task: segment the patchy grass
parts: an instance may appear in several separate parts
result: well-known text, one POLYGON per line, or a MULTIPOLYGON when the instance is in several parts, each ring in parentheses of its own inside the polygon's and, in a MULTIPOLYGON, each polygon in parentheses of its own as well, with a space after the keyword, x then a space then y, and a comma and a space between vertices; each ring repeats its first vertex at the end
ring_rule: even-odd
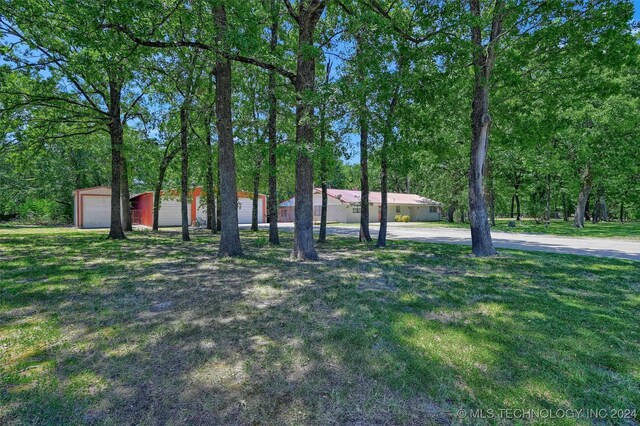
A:
MULTIPOLYGON (((563 236, 582 237, 621 238, 640 239, 640 222, 601 222, 596 224, 586 221, 585 228, 580 229, 572 227, 572 222, 565 222, 562 220, 553 219, 548 225, 542 224, 537 224, 533 219, 524 219, 520 221, 516 221, 516 228, 509 227, 508 224, 512 219, 500 218, 496 220, 496 226, 492 230, 505 232, 520 233, 542 234, 563 236)), ((449 223, 445 221, 438 222, 413 222, 405 226, 428 227, 448 227, 469 229, 469 223, 449 223)))
MULTIPOLYGON (((125 242, 105 241, 103 233, 65 229, 0 229, 0 424, 154 424, 163 423, 214 424, 451 424, 514 423, 507 419, 462 419, 454 414, 460 409, 633 409, 640 406, 640 267, 631 261, 510 251, 491 259, 473 258, 464 247, 393 241, 385 251, 344 238, 334 238, 320 248, 321 263, 298 263, 287 260, 291 235, 283 234, 283 247, 268 247, 264 233, 242 232, 246 256, 240 259, 216 259, 218 238, 199 231, 191 243, 182 243, 178 233, 133 232, 125 242)), ((592 424, 592 418, 555 420, 556 424, 592 424)), ((609 419, 611 424, 638 424, 636 419, 609 419)))

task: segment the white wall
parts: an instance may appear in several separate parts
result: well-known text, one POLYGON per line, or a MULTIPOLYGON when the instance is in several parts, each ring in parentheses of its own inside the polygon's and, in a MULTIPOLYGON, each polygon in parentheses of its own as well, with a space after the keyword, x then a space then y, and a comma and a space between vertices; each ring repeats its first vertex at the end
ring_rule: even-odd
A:
MULTIPOLYGON (((353 208, 354 206, 348 203, 344 203, 334 197, 328 196, 327 205, 327 221, 331 222, 348 223, 360 223, 360 213, 354 213, 353 208)), ((320 208, 322 204, 322 195, 319 193, 313 195, 314 217, 314 221, 321 221, 320 208)), ((378 205, 370 205, 369 210, 370 222, 379 222, 379 209, 378 205)))
MULTIPOLYGON (((179 199, 162 197, 158 217, 158 224, 160 227, 173 226, 181 226, 182 222, 181 207, 181 203, 179 199)), ((187 209, 190 225, 191 211, 191 204, 187 203, 187 209)))
MULTIPOLYGON (((253 200, 250 198, 238 198, 238 224, 251 224, 252 218, 252 206, 253 200)), ((206 210, 206 198, 202 196, 196 196, 196 218, 205 224, 207 219, 206 210)), ((258 197, 258 223, 265 223, 263 212, 263 197, 258 197)))
MULTIPOLYGON (((408 205, 388 204, 388 221, 393 222, 396 215, 410 216, 410 221, 439 221, 441 218, 439 213, 430 213, 430 206, 424 205, 408 205)), ((360 223, 360 212, 354 213, 352 204, 344 203, 334 197, 328 196, 327 219, 329 222, 350 223, 360 223)), ((314 193, 313 198, 313 204, 314 208, 313 219, 316 223, 320 221, 320 208, 322 204, 322 197, 320 193, 314 193)), ((374 204, 369 206, 369 213, 370 223, 375 223, 379 222, 380 214, 380 204, 374 204)))
POLYGON ((405 205, 389 204, 388 211, 388 221, 394 221, 396 215, 410 216, 410 221, 436 221, 440 220, 440 213, 430 213, 430 206, 413 206, 405 205))

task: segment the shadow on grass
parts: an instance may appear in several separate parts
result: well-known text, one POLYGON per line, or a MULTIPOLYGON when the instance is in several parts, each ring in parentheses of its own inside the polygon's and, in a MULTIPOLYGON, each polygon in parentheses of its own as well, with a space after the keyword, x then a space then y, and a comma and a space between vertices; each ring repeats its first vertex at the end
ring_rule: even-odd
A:
POLYGON ((472 259, 463 248, 394 241, 387 250, 378 250, 337 237, 321 249, 322 262, 303 264, 287 260, 290 242, 286 234, 281 248, 264 246, 264 234, 243 233, 247 256, 241 259, 216 259, 217 237, 195 232, 193 243, 181 243, 177 234, 134 233, 125 243, 97 240, 96 234, 72 233, 54 237, 43 235, 14 236, 0 240, 1 255, 9 260, 1 266, 0 334, 4 350, 0 420, 33 423, 128 423, 246 424, 251 423, 446 424, 459 421, 450 413, 457 408, 629 408, 640 405, 639 373, 640 337, 636 321, 639 311, 639 272, 632 262, 513 252, 494 259, 472 259))

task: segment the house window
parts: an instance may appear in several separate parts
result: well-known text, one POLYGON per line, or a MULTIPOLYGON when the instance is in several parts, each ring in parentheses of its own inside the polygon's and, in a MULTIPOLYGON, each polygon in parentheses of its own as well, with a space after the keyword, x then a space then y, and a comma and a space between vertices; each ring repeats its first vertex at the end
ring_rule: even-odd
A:
POLYGON ((429 209, 429 213, 437 213, 437 211, 438 211, 436 206, 430 206, 429 209))
POLYGON ((395 209, 396 214, 400 214, 401 212, 401 208, 400 206, 396 206, 395 209))
POLYGON ((352 209, 352 213, 360 213, 361 211, 361 206, 359 205, 353 205, 352 209))
POLYGON ((316 216, 321 216, 321 212, 322 206, 314 206, 313 209, 314 210, 313 215, 316 216))

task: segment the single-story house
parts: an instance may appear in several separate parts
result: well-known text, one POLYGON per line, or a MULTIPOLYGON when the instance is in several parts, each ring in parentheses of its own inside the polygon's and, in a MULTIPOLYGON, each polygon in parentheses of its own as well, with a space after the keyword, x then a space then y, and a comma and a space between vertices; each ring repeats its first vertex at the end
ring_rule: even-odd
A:
MULTIPOLYGON (((105 228, 110 226, 111 210, 111 188, 106 186, 78 189, 73 191, 74 201, 74 226, 81 228, 105 228)), ((179 191, 163 191, 159 212, 159 226, 181 226, 181 204, 179 191)), ((154 192, 150 191, 131 196, 132 224, 153 227, 153 214, 154 192)), ((198 223, 206 224, 206 200, 202 187, 196 187, 191 193, 187 207, 190 217, 190 224, 198 223)), ((251 224, 252 212, 252 194, 245 192, 238 192, 238 216, 239 224, 251 224)), ((266 223, 266 196, 259 193, 258 204, 258 223, 266 223)))
MULTIPOLYGON (((393 193, 389 192, 387 196, 388 210, 388 220, 393 221, 396 215, 410 216, 410 221, 440 221, 442 204, 436 201, 414 194, 393 193)), ((331 222, 352 223, 359 223, 360 219, 361 199, 361 190, 327 189, 327 221, 331 222)), ((369 196, 369 214, 370 222, 379 222, 381 217, 381 193, 370 191, 369 196)), ((294 220, 295 198, 294 197, 279 204, 279 212, 278 219, 282 222, 290 222, 294 220)), ((320 188, 315 188, 313 196, 313 221, 319 221, 321 215, 322 197, 320 188)))

